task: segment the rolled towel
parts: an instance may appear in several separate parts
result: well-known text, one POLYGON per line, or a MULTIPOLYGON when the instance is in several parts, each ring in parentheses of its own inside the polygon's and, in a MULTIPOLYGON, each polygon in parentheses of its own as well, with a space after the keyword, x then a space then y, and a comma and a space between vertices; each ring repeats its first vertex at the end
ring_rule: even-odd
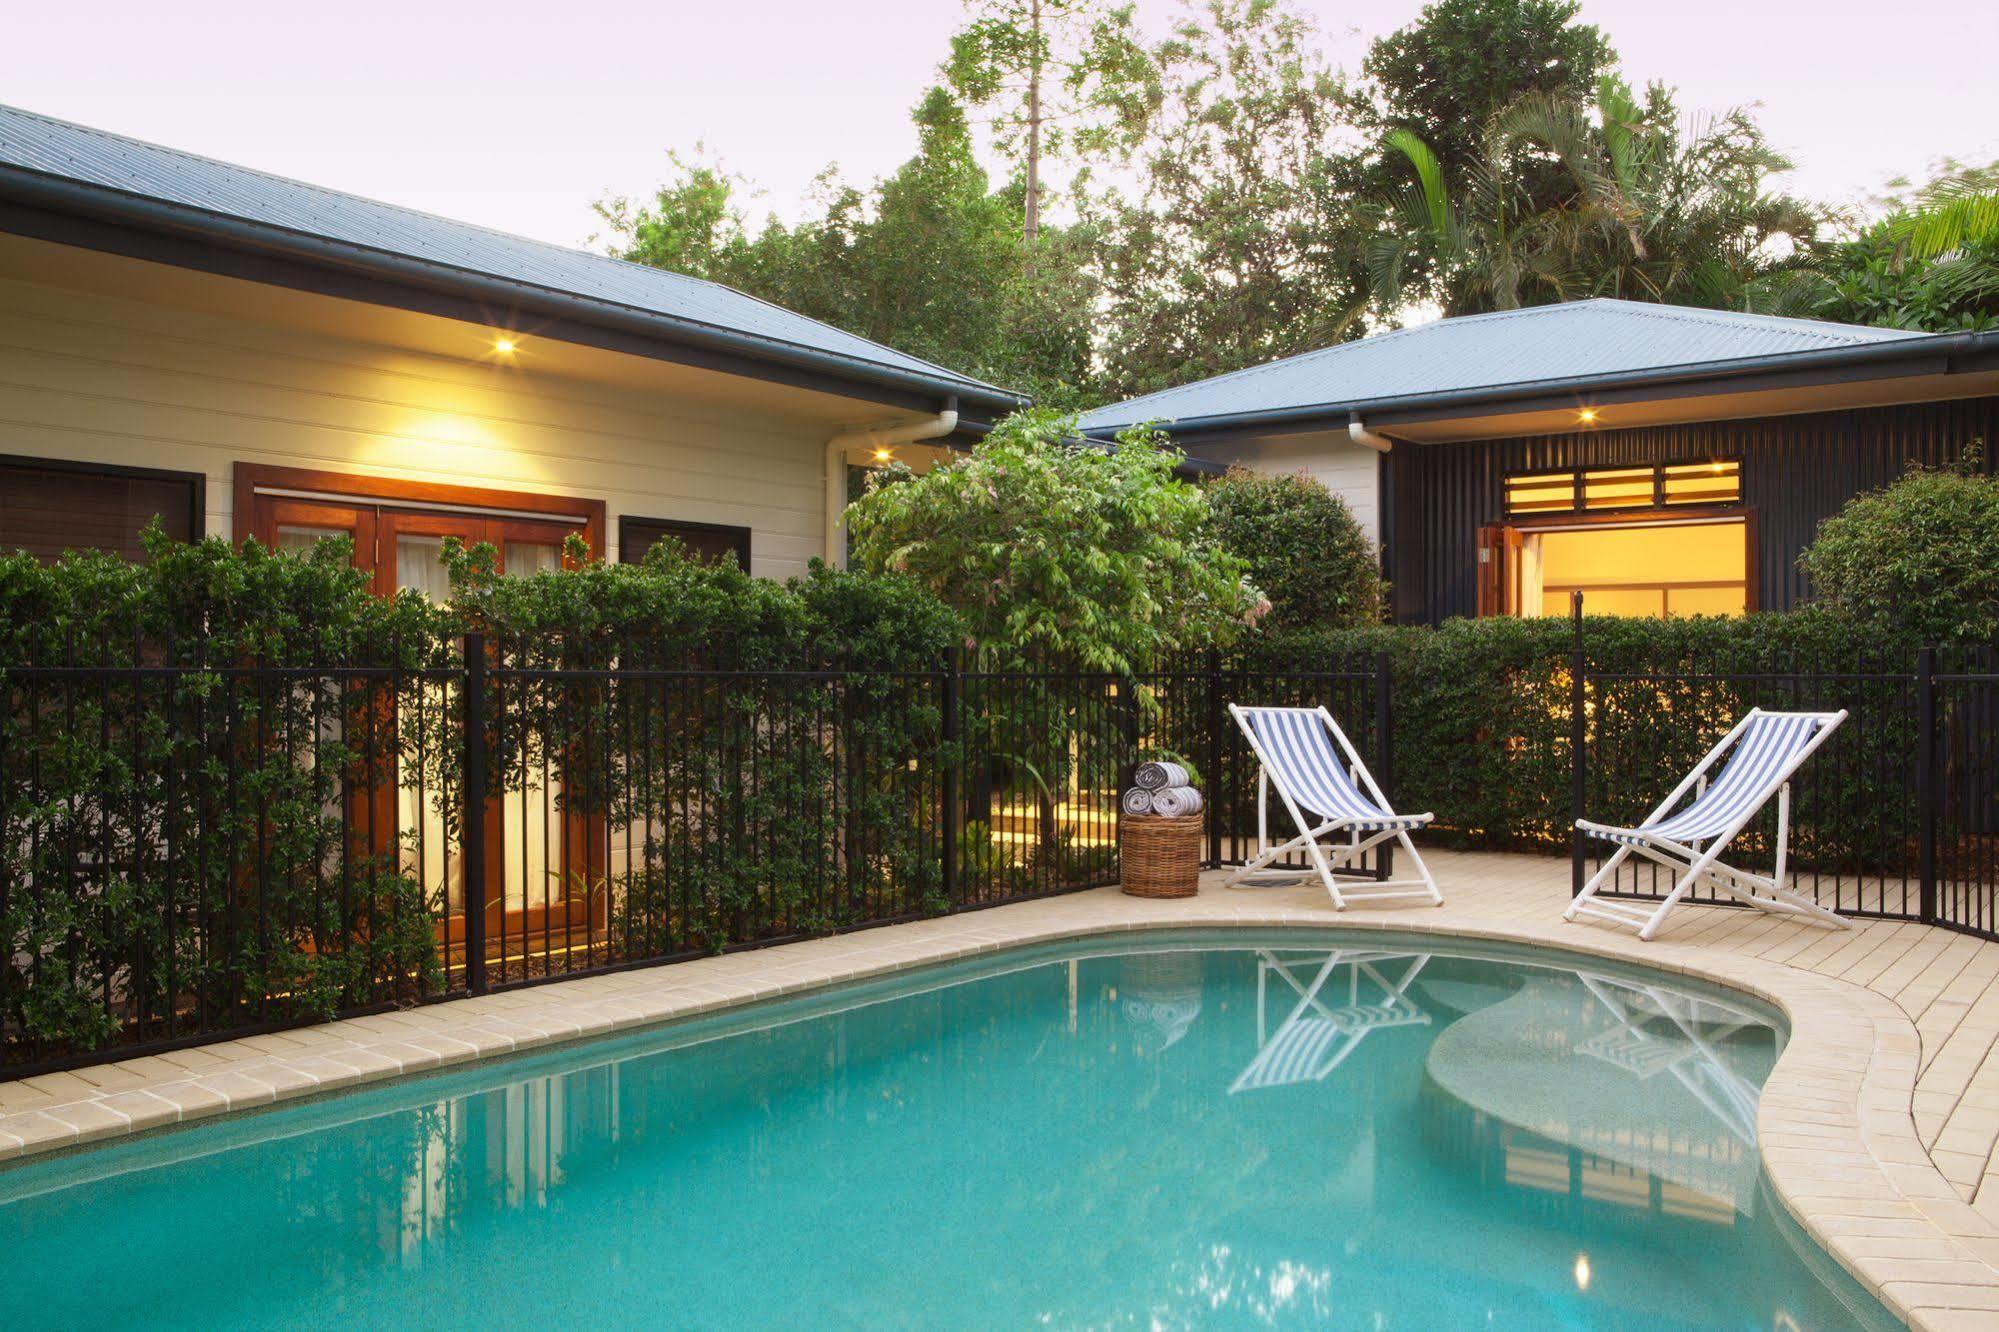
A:
POLYGON ((1171 818, 1190 816, 1202 810, 1202 798, 1199 791, 1189 786, 1176 785, 1151 793, 1152 812, 1162 817, 1171 818))
POLYGON ((1184 766, 1170 762, 1157 761, 1140 764, 1134 775, 1134 781, 1138 787, 1148 791, 1155 791, 1170 787, 1186 787, 1190 780, 1190 775, 1184 766))
POLYGON ((1128 815, 1148 815, 1154 812, 1152 792, 1137 787, 1132 787, 1124 792, 1121 798, 1121 810, 1128 815))

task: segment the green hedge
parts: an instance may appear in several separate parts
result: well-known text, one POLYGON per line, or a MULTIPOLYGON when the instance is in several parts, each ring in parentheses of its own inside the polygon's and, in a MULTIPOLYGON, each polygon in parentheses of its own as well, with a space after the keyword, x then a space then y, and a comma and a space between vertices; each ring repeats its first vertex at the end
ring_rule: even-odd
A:
MULTIPOLYGON (((1828 868, 1896 869, 1906 860, 1914 826, 1914 709, 1906 677, 1914 665, 1914 644, 1890 640, 1830 613, 1810 611, 1727 618, 1635 619, 1592 617, 1582 626, 1590 684, 1585 704, 1590 812, 1611 822, 1641 819, 1748 707, 1846 707, 1855 714, 1800 780, 1796 846, 1806 861, 1828 868)), ((1576 638, 1568 619, 1488 618, 1421 627, 1299 633, 1261 639, 1242 658, 1249 667, 1279 671, 1387 652, 1393 688, 1392 794, 1400 806, 1437 814, 1433 840, 1469 848, 1550 852, 1568 848, 1571 811, 1571 661, 1576 638)))
POLYGON ((248 679, 236 672, 251 664, 280 670, 333 663, 392 671, 438 665, 440 613, 412 596, 373 598, 341 542, 303 558, 168 542, 152 532, 145 565, 87 553, 47 567, 24 555, 0 557, 0 887, 0 1025, 14 1048, 58 1052, 107 1044, 126 1029, 154 1037, 214 1026, 297 1019, 434 990, 440 981, 424 888, 398 867, 396 854, 362 845, 352 834, 345 783, 386 781, 399 750, 385 680, 248 679), (18 667, 158 667, 170 660, 188 668, 179 674, 19 678, 18 667))
POLYGON ((483 631, 498 672, 628 667, 736 672, 826 670, 819 676, 656 676, 642 684, 501 673, 493 683, 487 773, 496 793, 553 775, 558 813, 600 820, 618 846, 563 891, 608 896, 609 927, 572 966, 659 956, 942 908, 934 835, 921 816, 934 807, 941 733, 936 665, 960 633, 955 616, 905 579, 815 570, 785 585, 688 561, 663 546, 640 566, 592 564, 520 578, 495 577, 491 549, 448 552, 456 591, 448 604, 374 595, 343 540, 323 542, 303 557, 213 541, 179 545, 152 534, 145 564, 85 553, 46 566, 23 554, 0 559, 0 1064, 104 1046, 118 1040, 302 1019, 435 993, 447 984, 433 924, 445 906, 436 837, 461 858, 462 634, 483 631), (366 797, 418 784, 437 818, 427 861, 390 800, 366 797), (143 668, 151 674, 47 675, 49 668, 143 668))

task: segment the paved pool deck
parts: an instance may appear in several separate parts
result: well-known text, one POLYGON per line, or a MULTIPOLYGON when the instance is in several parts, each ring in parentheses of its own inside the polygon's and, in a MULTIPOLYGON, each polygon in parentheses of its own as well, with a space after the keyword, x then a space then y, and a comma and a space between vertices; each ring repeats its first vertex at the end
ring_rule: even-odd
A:
POLYGON ((1862 920, 1845 932, 1741 909, 1684 907, 1652 944, 1608 925, 1561 922, 1570 887, 1567 862, 1543 857, 1437 852, 1428 857, 1448 900, 1443 908, 1398 904, 1336 912, 1316 886, 1225 890, 1211 873, 1194 899, 1143 900, 1106 889, 669 966, 602 975, 0 1083, 0 1161, 356 1085, 1024 944, 1131 929, 1206 926, 1336 925, 1509 941, 1649 965, 1738 988, 1781 1006, 1794 1034, 1759 1102, 1758 1141, 1774 1191, 1804 1227, 1911 1326, 1948 1332, 1999 1328, 1999 945, 1917 924, 1862 920))

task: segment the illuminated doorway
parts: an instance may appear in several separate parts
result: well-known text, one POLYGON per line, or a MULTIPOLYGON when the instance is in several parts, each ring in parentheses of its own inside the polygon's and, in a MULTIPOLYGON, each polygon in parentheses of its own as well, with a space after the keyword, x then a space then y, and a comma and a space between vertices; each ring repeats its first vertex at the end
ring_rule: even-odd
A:
POLYGON ((1517 560, 1518 615, 1529 616, 1568 614, 1571 593, 1581 591, 1589 613, 1628 616, 1738 615, 1749 609, 1747 523, 1740 518, 1699 523, 1661 522, 1610 526, 1596 525, 1522 531, 1517 560))
MULTIPOLYGON (((451 594, 442 551, 446 540, 492 544, 500 571, 524 575, 563 567, 566 538, 580 535, 593 553, 601 549, 604 505, 557 496, 402 482, 382 477, 236 464, 237 536, 254 537, 268 548, 300 552, 331 536, 352 542, 352 561, 380 596, 407 590, 439 602, 451 594)), ((412 776, 350 794, 357 847, 389 856, 440 901, 442 938, 462 941, 468 911, 481 908, 489 944, 538 937, 551 941, 575 927, 603 929, 606 895, 591 890, 611 868, 603 817, 566 813, 555 760, 531 766, 523 755, 519 767, 500 778, 510 788, 486 801, 485 883, 466 894, 462 848, 454 848, 445 815, 412 776)), ((448 702, 443 684, 422 684, 422 707, 441 710, 448 702)))

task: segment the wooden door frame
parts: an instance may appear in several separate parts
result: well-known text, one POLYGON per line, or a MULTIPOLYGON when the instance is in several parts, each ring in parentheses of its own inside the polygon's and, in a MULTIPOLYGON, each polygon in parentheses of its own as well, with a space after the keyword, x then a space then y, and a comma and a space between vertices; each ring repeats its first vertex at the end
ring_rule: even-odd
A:
POLYGON ((495 512, 583 521, 575 525, 595 558, 603 558, 607 507, 604 501, 530 491, 514 491, 419 481, 369 474, 236 462, 232 472, 234 540, 238 543, 254 535, 252 515, 258 493, 293 491, 357 502, 388 501, 399 507, 473 511, 491 517, 495 512))
MULTIPOLYGON (((275 520, 268 531, 256 520, 260 498, 279 504, 342 506, 376 511, 357 528, 356 565, 365 565, 358 538, 364 528, 372 538, 365 562, 375 577, 375 592, 387 595, 395 590, 392 565, 379 556, 379 528, 402 526, 375 520, 382 510, 407 510, 417 526, 447 526, 455 518, 470 524, 547 522, 582 535, 592 558, 603 558, 607 510, 606 502, 560 495, 416 481, 370 474, 238 462, 233 465, 233 531, 237 544, 253 537, 275 548, 275 520)), ((581 902, 565 902, 560 911, 524 906, 511 930, 505 905, 504 817, 498 796, 487 801, 487 883, 478 890, 486 906, 488 939, 531 938, 536 929, 548 933, 559 914, 565 924, 606 924, 609 906, 605 894, 594 894, 595 910, 584 913, 581 902)), ((562 816, 564 874, 579 852, 586 880, 594 868, 608 874, 609 833, 602 815, 579 814, 562 816)), ((370 849, 384 853, 397 845, 396 787, 361 794, 378 811, 372 825, 388 832, 387 844, 370 849)), ((463 917, 448 913, 437 922, 446 937, 464 939, 463 917)))

